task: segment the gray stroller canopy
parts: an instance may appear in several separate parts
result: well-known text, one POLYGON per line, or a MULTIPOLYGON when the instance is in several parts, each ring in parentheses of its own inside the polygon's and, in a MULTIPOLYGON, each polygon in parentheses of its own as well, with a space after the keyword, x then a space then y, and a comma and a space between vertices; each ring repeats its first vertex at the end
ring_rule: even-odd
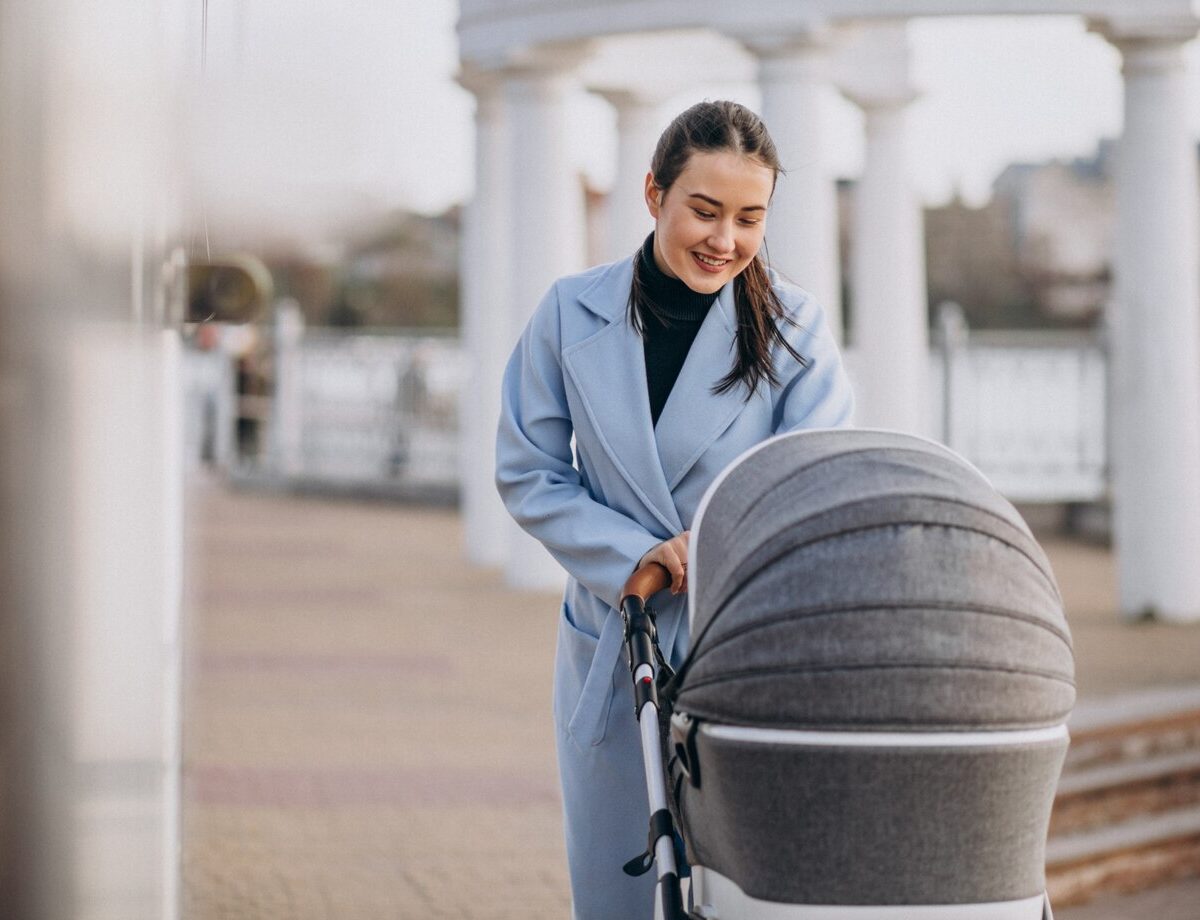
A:
MULTIPOLYGON (((746 898, 789 905, 893 906, 905 917, 910 906, 958 905, 954 917, 1031 917, 1043 912, 1045 838, 1053 795, 1067 744, 1064 722, 1074 702, 1073 655, 1059 593, 1044 554, 1017 513, 974 468, 945 448, 912 436, 880 431, 834 430, 787 434, 742 457, 711 488, 694 525, 690 572, 691 650, 666 695, 674 695, 672 789, 690 864, 704 878, 729 880, 746 898)), ((749 909, 718 912, 723 917, 755 916, 749 909)))
POLYGON ((782 435, 741 459, 711 488, 695 525, 691 571, 691 651, 674 685, 674 708, 711 722, 772 728, 945 731, 1042 727, 1063 723, 1074 702, 1073 654, 1059 594, 1046 557, 1018 514, 971 465, 938 444, 898 433, 867 430, 825 430, 782 435))

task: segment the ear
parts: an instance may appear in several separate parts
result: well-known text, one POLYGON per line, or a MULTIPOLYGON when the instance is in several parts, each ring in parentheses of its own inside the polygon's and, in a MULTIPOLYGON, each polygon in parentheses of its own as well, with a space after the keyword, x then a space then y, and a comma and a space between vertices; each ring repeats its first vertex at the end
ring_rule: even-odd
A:
POLYGON ((658 220, 659 213, 664 192, 654 183, 654 177, 652 172, 647 172, 645 179, 644 195, 647 206, 653 219, 658 220))

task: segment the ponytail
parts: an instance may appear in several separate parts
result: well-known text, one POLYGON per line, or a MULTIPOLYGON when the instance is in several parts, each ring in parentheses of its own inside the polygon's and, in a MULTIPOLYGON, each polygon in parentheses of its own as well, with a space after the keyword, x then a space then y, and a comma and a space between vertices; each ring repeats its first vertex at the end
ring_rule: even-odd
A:
POLYGON ((781 381, 772 359, 772 351, 777 346, 782 348, 794 359, 803 365, 809 363, 788 341, 779 324, 798 325, 787 314, 782 303, 770 282, 765 261, 759 253, 734 281, 734 296, 736 317, 735 356, 733 368, 713 386, 714 393, 724 393, 743 383, 747 386, 746 399, 750 397, 764 379, 771 386, 778 386, 781 381))

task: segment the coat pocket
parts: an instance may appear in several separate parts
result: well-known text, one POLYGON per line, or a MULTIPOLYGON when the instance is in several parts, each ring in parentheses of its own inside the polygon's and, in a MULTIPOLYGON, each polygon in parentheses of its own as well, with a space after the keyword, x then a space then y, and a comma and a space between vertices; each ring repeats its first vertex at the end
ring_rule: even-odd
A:
POLYGON ((620 617, 611 608, 605 617, 598 638, 583 630, 572 619, 569 608, 565 603, 560 614, 556 658, 556 675, 554 707, 556 719, 577 744, 584 747, 598 745, 604 740, 613 694, 614 670, 619 656, 623 635, 620 617))

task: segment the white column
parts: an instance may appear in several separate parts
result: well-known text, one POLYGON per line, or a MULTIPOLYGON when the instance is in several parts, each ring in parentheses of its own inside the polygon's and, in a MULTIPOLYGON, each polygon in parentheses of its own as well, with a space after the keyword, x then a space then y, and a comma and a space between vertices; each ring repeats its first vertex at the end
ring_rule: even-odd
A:
POLYGON ((1128 618, 1149 612, 1171 620, 1200 620, 1200 303, 1200 241, 1196 154, 1188 128, 1188 112, 1198 101, 1189 98, 1183 53, 1184 43, 1196 34, 1198 21, 1185 19, 1176 29, 1110 28, 1104 31, 1123 54, 1125 124, 1117 161, 1117 234, 1115 260, 1115 301, 1110 309, 1112 423, 1111 456, 1114 497, 1114 537, 1118 555, 1120 610, 1128 618))
POLYGON ((497 75, 465 70, 459 79, 476 97, 475 195, 464 211, 460 251, 460 321, 468 371, 460 404, 460 505, 463 517, 465 556, 476 565, 502 566, 506 560, 511 521, 500 500, 494 484, 494 458, 501 375, 511 345, 509 309, 510 269, 514 241, 510 231, 508 136, 503 84, 497 75))
POLYGON ((73 0, 49 0, 36 8, 3 2, 0 35, 0 342, 0 655, 0 746, 4 785, 0 789, 0 916, 26 918, 173 920, 179 916, 179 678, 183 518, 179 335, 162 327, 163 317, 180 315, 183 261, 169 254, 182 233, 179 200, 184 166, 163 143, 175 137, 187 67, 163 29, 172 18, 163 4, 123 3, 103 12, 113 30, 102 45, 94 41, 95 10, 73 0))
POLYGON ((835 180, 825 159, 825 105, 832 88, 829 73, 829 35, 824 29, 803 34, 748 39, 745 44, 758 59, 758 79, 762 96, 761 114, 774 141, 786 174, 779 177, 768 218, 766 241, 771 264, 791 281, 812 292, 823 308, 840 343, 842 336, 841 279, 838 249, 838 222, 835 180))
POLYGON ((605 257, 611 261, 626 257, 638 248, 654 227, 644 199, 644 183, 658 139, 665 125, 659 111, 660 97, 629 89, 595 88, 595 92, 614 106, 617 117, 617 160, 613 186, 608 196, 605 257))
POLYGON ((856 51, 862 64, 855 78, 842 89, 864 111, 865 147, 864 169, 856 190, 854 207, 851 298, 853 360, 851 364, 857 399, 856 421, 859 425, 895 429, 921 434, 930 433, 927 381, 929 356, 927 306, 922 210, 909 177, 906 106, 917 96, 910 83, 906 25, 902 23, 871 26, 863 31, 856 51))
POLYGON ((275 373, 274 392, 271 407, 271 453, 274 472, 286 480, 301 475, 304 471, 303 440, 303 412, 304 400, 301 353, 304 331, 304 320, 299 304, 289 297, 276 305, 273 338, 275 373))
POLYGON ((64 595, 71 627, 58 638, 59 679, 70 694, 70 706, 55 716, 71 723, 71 750, 77 783, 58 792, 71 806, 70 825, 78 902, 71 916, 89 920, 111 917, 149 918, 177 916, 179 821, 181 624, 183 537, 183 488, 179 333, 172 330, 135 330, 113 323, 66 325, 63 331, 67 381, 68 476, 59 485, 71 493, 69 561, 55 565, 70 575, 64 595))
MULTIPOLYGON (((515 247, 512 257, 511 332, 500 347, 508 352, 555 278, 583 269, 585 261, 584 193, 579 174, 568 155, 565 110, 573 60, 567 59, 510 71, 505 83, 511 119, 510 147, 513 205, 507 222, 515 247)), ((541 545, 513 526, 506 568, 507 582, 518 587, 550 589, 561 586, 565 575, 541 545)))

